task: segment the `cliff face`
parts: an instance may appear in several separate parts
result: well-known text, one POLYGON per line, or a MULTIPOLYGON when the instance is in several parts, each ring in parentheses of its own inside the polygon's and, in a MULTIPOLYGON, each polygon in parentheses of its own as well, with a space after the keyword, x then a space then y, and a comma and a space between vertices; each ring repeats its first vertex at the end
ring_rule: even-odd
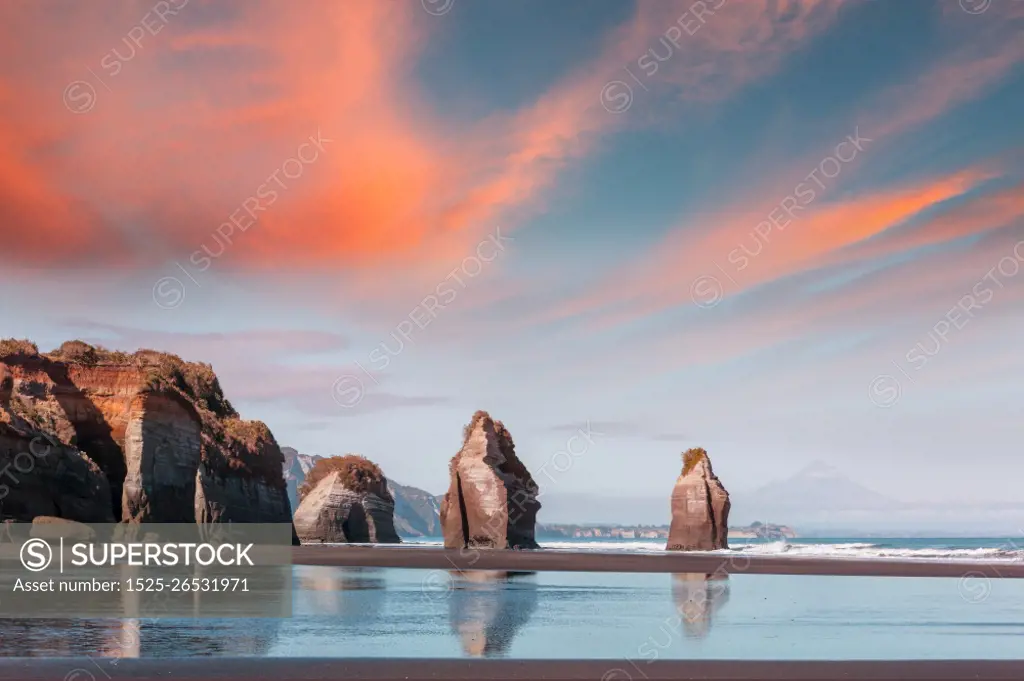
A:
POLYGON ((495 421, 485 412, 478 410, 465 430, 463 447, 450 462, 450 486, 441 503, 440 516, 445 546, 449 548, 538 548, 535 538, 535 523, 540 504, 537 498, 538 488, 527 469, 516 456, 511 436, 500 421, 495 421))
POLYGON ((198 469, 195 496, 195 517, 198 522, 245 522, 276 523, 291 522, 291 505, 282 471, 283 455, 272 433, 263 423, 242 421, 236 418, 220 419, 204 431, 203 449, 204 457, 198 469))
POLYGON ((728 548, 728 514, 731 506, 728 493, 713 472, 709 457, 703 449, 692 449, 684 454, 684 465, 682 473, 676 481, 671 500, 672 518, 667 546, 667 550, 712 550, 728 548))
POLYGON ((27 521, 39 516, 59 516, 83 522, 113 522, 110 502, 110 491, 105 477, 98 466, 84 453, 41 429, 22 415, 30 411, 31 402, 22 392, 20 382, 16 387, 14 373, 5 363, 0 363, 0 479, 0 518, 27 521))
POLYGON ((296 533, 303 542, 346 543, 400 543, 394 524, 394 500, 389 491, 387 481, 379 467, 362 457, 350 455, 321 459, 314 465, 300 491, 301 501, 294 517, 296 533))
MULTIPOLYGON (((130 354, 102 350, 77 341, 68 342, 55 352, 41 355, 31 343, 0 341, 0 358, 10 377, 13 413, 64 446, 84 453, 101 472, 107 486, 109 518, 134 522, 290 522, 290 510, 281 469, 282 455, 263 423, 241 421, 223 394, 210 366, 186 362, 173 355, 146 350, 130 354)), ((65 511, 41 513, 71 518, 65 511)))
POLYGON ((121 442, 126 470, 121 501, 121 519, 132 522, 168 522, 187 523, 196 521, 193 505, 196 490, 195 472, 201 460, 201 423, 195 409, 187 402, 173 393, 137 393, 131 400, 127 412, 127 425, 121 442))

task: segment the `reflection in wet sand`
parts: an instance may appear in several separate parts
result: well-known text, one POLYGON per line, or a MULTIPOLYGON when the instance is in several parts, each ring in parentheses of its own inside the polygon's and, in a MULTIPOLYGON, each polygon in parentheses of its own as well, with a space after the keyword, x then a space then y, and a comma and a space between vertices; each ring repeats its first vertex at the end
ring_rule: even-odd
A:
POLYGON ((369 619, 378 615, 387 592, 382 570, 375 568, 345 568, 304 566, 296 569, 295 611, 310 615, 357 615, 369 619))
POLYGON ((141 646, 141 620, 133 618, 122 620, 112 628, 110 634, 103 647, 99 649, 100 655, 105 657, 128 658, 140 658, 141 646))
POLYGON ((111 658, 205 656, 265 656, 277 639, 281 619, 249 619, 245 632, 240 632, 234 620, 138 620, 41 619, 4 620, 4 632, 0 640, 0 657, 72 657, 99 656, 111 658))
POLYGON ((684 633, 690 637, 702 638, 708 636, 715 613, 722 608, 728 600, 729 594, 728 574, 723 572, 714 574, 694 573, 679 573, 673 574, 672 592, 677 611, 681 619, 684 633))
POLYGON ((465 654, 474 657, 501 657, 506 655, 516 634, 529 620, 537 606, 537 584, 529 577, 535 573, 520 572, 472 571, 451 571, 453 584, 449 607, 452 630, 461 640, 465 654))

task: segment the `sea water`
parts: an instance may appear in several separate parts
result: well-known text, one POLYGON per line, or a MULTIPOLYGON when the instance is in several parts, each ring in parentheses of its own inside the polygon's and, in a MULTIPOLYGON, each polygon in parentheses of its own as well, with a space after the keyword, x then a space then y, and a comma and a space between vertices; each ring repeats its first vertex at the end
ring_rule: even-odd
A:
MULTIPOLYGON (((0 656, 99 656, 121 657, 236 656, 392 658, 397 657, 551 659, 597 658, 622 660, 639 670, 652 659, 805 659, 809 660, 900 659, 1018 659, 1023 652, 1024 579, 990 579, 966 570, 963 579, 734 574, 723 580, 702 574, 586 573, 554 572, 516 574, 482 571, 462 573, 429 570, 296 566, 293 570, 293 617, 279 619, 5 620, 0 628, 0 656)), ((774 543, 762 542, 736 543, 734 551, 931 560, 1021 560, 1008 540, 843 540, 774 543)), ((605 550, 652 550, 641 540, 614 548, 614 542, 589 542, 605 550)))

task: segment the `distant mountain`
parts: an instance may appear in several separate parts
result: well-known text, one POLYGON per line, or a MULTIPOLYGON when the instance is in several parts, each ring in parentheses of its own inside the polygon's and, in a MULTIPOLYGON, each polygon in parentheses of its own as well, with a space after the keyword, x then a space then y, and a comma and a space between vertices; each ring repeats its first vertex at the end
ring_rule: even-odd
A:
MULTIPOLYGON (((414 487, 399 484, 389 479, 389 486, 395 499, 395 528, 401 537, 441 536, 439 513, 440 498, 425 491, 414 487)), ((280 447, 284 457, 283 469, 293 513, 299 507, 298 490, 305 480, 306 476, 321 456, 302 454, 290 447, 280 447)))
POLYGON ((298 506, 298 491, 315 462, 323 457, 312 455, 305 455, 290 447, 280 447, 284 457, 283 473, 287 486, 287 491, 293 513, 298 506))
POLYGON ((400 536, 407 536, 411 537, 424 536, 438 537, 442 535, 439 516, 440 498, 425 491, 414 487, 401 485, 394 482, 388 482, 395 500, 395 527, 400 536))
POLYGON ((849 478, 838 469, 822 462, 815 462, 788 478, 768 483, 748 493, 733 495, 733 512, 737 519, 750 520, 769 517, 783 517, 802 522, 821 520, 835 520, 842 517, 875 516, 881 511, 894 511, 902 508, 904 504, 871 489, 849 478))

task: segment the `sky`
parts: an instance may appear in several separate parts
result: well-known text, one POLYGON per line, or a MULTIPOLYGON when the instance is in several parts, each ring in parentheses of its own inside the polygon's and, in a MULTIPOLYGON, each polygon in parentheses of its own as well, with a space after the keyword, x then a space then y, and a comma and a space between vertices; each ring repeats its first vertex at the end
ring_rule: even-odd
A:
POLYGON ((441 493, 465 423, 478 408, 504 421, 545 496, 540 521, 584 519, 581 505, 633 498, 667 505, 685 448, 703 445, 742 516, 742 493, 821 461, 880 494, 912 504, 1020 504, 1024 281, 1024 3, 1002 0, 855 2, 812 1, 348 0, 344 2, 7 0, 0 8, 0 336, 30 338, 46 351, 73 337, 125 351, 148 346, 214 365, 229 398, 245 417, 265 420, 281 444, 319 455, 360 453, 379 463, 391 479, 441 493))

